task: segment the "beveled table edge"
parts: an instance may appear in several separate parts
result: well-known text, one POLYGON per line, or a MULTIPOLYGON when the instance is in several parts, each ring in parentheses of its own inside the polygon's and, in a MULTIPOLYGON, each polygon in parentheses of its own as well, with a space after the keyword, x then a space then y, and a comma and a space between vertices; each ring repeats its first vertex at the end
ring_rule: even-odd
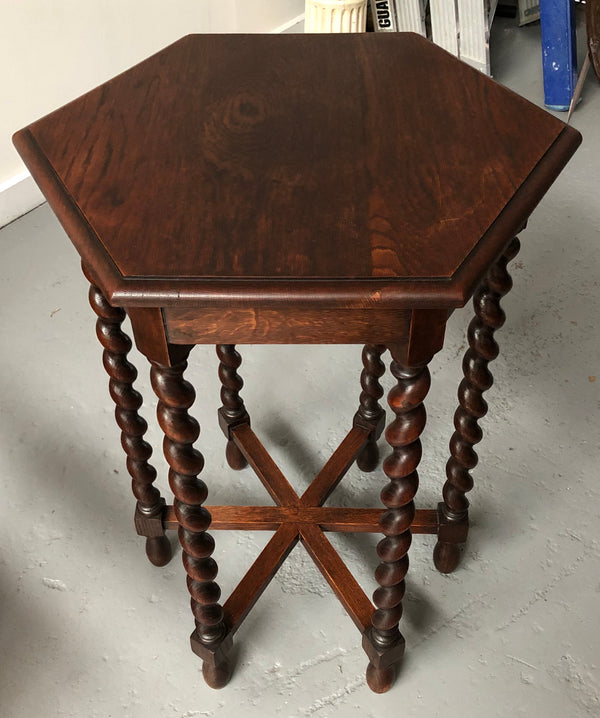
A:
POLYGON ((410 307, 432 307, 457 308, 465 305, 483 277, 487 268, 501 255, 509 241, 523 226, 531 213, 572 156, 582 140, 581 133, 566 124, 562 131, 451 279, 428 278, 418 279, 384 278, 348 279, 279 279, 123 277, 81 210, 69 193, 38 144, 29 126, 15 133, 13 142, 35 181, 100 288, 113 306, 134 307, 193 307, 205 305, 216 307, 249 306, 256 308, 288 304, 346 309, 377 307, 395 309, 410 307))

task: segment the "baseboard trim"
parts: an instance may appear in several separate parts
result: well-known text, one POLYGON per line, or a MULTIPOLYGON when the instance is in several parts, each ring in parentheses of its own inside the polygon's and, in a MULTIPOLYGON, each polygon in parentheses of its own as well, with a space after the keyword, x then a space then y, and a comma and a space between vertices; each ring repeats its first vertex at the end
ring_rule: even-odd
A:
POLYGON ((28 171, 23 171, 12 178, 0 184, 0 228, 20 217, 45 202, 44 198, 28 171))
MULTIPOLYGON (((0 184, 0 228, 13 221, 44 203, 45 199, 38 188, 28 171, 25 170, 12 178, 0 184)), ((281 34, 305 20, 305 12, 301 14, 272 30, 270 34, 281 34)))
POLYGON ((305 14, 304 12, 299 15, 283 24, 271 31, 271 34, 279 34, 284 32, 288 30, 294 26, 304 21, 305 19, 305 14))

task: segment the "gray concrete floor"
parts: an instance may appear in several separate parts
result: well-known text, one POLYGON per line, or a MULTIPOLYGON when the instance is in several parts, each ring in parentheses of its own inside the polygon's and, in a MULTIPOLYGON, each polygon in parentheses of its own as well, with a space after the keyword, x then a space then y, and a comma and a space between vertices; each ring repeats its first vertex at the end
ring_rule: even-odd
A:
MULTIPOLYGON (((599 416, 600 212, 598 207, 600 87, 591 77, 572 123, 584 133, 584 145, 531 218, 520 257, 511 265, 516 287, 504 303, 509 322, 498 335, 503 351, 493 370, 495 378, 472 498, 472 530, 460 570, 448 577, 439 575, 431 564, 432 537, 414 538, 403 627, 408 648, 399 682, 389 694, 375 697, 363 683, 365 660, 358 633, 300 546, 250 614, 237 639, 237 670, 228 688, 214 693, 202 682, 200 662, 187 647, 192 624, 180 555, 165 569, 152 568, 132 527, 133 504, 77 256, 46 205, 34 211, 0 232, 0 482, 4 502, 0 560, 0 715, 12 718, 54 717, 187 718, 198 716, 362 717, 375 716, 599 716, 600 491, 598 481, 599 416)), ((360 347, 248 347, 244 353, 245 398, 256 429, 296 486, 304 486, 343 435, 356 408, 360 347)), ((419 506, 432 506, 439 498, 469 308, 452 316, 445 349, 434 361, 419 506)), ((234 474, 224 466, 223 438, 214 421, 219 396, 214 348, 196 348, 189 373, 199 392, 194 411, 204 425, 201 440, 212 503, 265 501, 265 494, 250 470, 234 474)), ((542 100, 539 27, 517 28, 503 20, 496 21, 492 40, 495 77, 539 104, 542 100)), ((220 580, 226 596, 267 540, 267 535, 218 534, 220 580)), ((333 536, 333 541, 370 593, 374 537, 333 536)), ((334 498, 335 503, 376 505, 382 475, 363 475, 354 467, 334 498)), ((142 370, 139 387, 147 397, 146 418, 154 413, 144 360, 132 353, 142 370)), ((165 485, 158 431, 149 433, 165 485)))

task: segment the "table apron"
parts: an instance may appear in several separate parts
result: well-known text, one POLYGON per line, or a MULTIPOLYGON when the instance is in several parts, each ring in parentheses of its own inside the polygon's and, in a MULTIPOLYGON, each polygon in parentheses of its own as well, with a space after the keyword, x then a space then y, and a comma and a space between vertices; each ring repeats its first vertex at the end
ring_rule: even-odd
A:
POLYGON ((409 339, 412 310, 309 308, 234 308, 226 310, 212 307, 185 308, 165 307, 163 313, 167 341, 172 344, 257 344, 296 343, 300 344, 347 343, 368 343, 397 344, 409 339))

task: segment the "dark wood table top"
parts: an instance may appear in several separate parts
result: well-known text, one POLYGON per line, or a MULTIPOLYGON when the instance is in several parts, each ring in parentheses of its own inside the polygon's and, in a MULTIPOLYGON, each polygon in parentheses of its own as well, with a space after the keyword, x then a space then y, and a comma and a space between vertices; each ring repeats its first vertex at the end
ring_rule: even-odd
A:
POLYGON ((287 301, 299 296, 340 305, 370 304, 460 306, 533 209, 580 143, 579 133, 415 34, 325 35, 190 35, 16 134, 14 142, 63 225, 112 304, 130 306, 193 305, 200 298, 227 303, 234 295, 241 301, 287 301))

